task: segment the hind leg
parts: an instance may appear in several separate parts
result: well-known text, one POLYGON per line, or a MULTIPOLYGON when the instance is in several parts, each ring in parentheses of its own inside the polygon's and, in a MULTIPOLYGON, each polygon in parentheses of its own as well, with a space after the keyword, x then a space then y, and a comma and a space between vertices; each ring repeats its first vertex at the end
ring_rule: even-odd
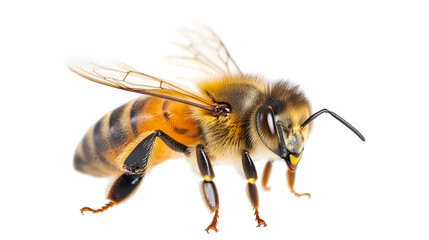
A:
POLYGON ((125 173, 117 178, 109 188, 107 198, 110 201, 106 205, 98 209, 93 209, 88 207, 84 207, 80 210, 82 214, 86 211, 91 211, 89 212, 97 213, 102 212, 111 207, 123 201, 133 194, 137 188, 140 184, 143 178, 144 174, 135 174, 125 173))
POLYGON ((102 212, 111 207, 125 200, 133 194, 140 184, 146 172, 146 169, 148 165, 156 138, 160 138, 168 147, 175 151, 187 154, 187 147, 184 145, 176 141, 160 130, 155 130, 154 132, 146 136, 129 154, 124 161, 123 167, 124 173, 117 178, 109 188, 107 198, 109 201, 106 205, 98 209, 94 209, 87 207, 85 207, 80 210, 82 214, 86 211, 89 211, 95 213, 102 212))

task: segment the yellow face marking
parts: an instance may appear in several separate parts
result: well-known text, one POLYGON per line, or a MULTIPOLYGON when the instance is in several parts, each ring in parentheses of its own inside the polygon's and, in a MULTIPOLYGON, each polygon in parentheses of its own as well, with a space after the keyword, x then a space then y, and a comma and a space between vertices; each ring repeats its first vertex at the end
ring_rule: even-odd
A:
POLYGON ((297 165, 300 160, 302 156, 302 151, 301 154, 297 157, 295 157, 295 156, 291 154, 289 155, 290 157, 290 161, 292 165, 297 165))

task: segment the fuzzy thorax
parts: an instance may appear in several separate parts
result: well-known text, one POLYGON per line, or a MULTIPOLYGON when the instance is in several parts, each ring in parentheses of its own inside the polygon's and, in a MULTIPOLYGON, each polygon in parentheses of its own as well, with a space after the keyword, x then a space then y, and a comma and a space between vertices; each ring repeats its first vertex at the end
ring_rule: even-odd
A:
MULTIPOLYGON (((200 91, 213 103, 226 104, 230 106, 232 112, 218 116, 214 116, 210 113, 200 109, 196 109, 194 113, 196 119, 197 119, 204 144, 208 152, 213 158, 225 156, 238 155, 244 150, 252 151, 263 143, 256 132, 255 119, 255 113, 257 109, 263 105, 269 104, 273 106, 277 118, 281 120, 295 128, 309 115, 310 111, 309 102, 298 88, 285 81, 278 81, 273 83, 269 83, 257 76, 241 76, 226 76, 205 81, 199 84, 200 91)), ((306 131, 303 135, 306 139, 307 133, 306 131)))

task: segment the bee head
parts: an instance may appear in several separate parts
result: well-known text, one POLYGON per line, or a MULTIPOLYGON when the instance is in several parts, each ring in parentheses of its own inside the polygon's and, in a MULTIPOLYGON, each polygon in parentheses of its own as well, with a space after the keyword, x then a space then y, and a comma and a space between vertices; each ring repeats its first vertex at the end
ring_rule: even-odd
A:
POLYGON ((301 126, 309 116, 309 109, 301 107, 299 108, 295 108, 289 107, 287 110, 279 112, 275 110, 276 108, 266 103, 258 108, 255 115, 255 124, 258 135, 263 143, 273 152, 286 162, 290 170, 295 170, 302 156, 304 145, 309 133, 310 126, 301 129, 301 126))
POLYGON ((309 134, 311 126, 311 122, 316 118, 323 113, 328 113, 352 131, 363 141, 365 141, 364 136, 355 128, 345 120, 335 113, 327 109, 323 109, 315 113, 310 116, 310 109, 308 104, 300 105, 285 105, 285 108, 279 108, 274 100, 259 107, 256 112, 255 117, 255 124, 258 135, 262 142, 273 152, 281 158, 287 163, 289 170, 294 171, 302 156, 305 142, 309 134))

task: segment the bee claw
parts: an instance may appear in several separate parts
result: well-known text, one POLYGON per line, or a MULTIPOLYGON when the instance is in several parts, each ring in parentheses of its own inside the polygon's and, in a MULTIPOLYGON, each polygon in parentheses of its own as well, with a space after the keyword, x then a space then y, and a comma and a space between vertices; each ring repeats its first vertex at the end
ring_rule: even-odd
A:
POLYGON ((213 231, 218 232, 217 228, 215 228, 217 227, 213 225, 209 225, 205 230, 208 234, 210 234, 209 230, 215 230, 213 231))
POLYGON ((262 227, 266 227, 267 225, 264 220, 260 219, 259 218, 257 227, 261 227, 262 225, 262 227))
POLYGON ((257 227, 262 227, 260 226, 265 227, 267 226, 267 225, 264 220, 259 217, 259 213, 257 209, 255 209, 255 213, 254 216, 255 214, 255 219, 258 223, 257 227))
POLYGON ((82 214, 83 216, 85 211, 89 211, 94 212, 94 210, 88 207, 84 207, 80 209, 81 214, 82 214))
POLYGON ((219 217, 218 212, 218 208, 217 210, 216 208, 215 213, 213 217, 213 219, 211 223, 205 230, 209 235, 210 232, 209 231, 210 229, 216 231, 214 232, 218 232, 216 225, 217 227, 217 218, 219 217))

